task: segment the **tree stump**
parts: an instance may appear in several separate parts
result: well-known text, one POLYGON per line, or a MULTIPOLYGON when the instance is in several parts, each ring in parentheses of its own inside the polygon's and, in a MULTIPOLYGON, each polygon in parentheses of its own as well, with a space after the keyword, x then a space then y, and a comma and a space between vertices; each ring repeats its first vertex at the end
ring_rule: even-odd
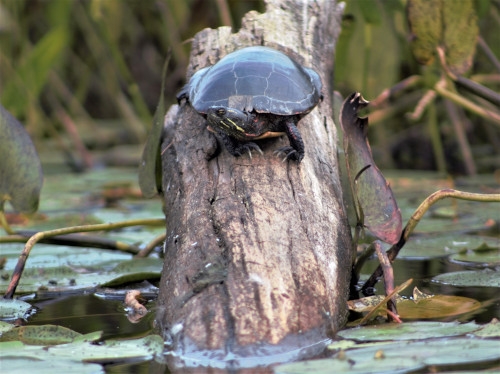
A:
POLYGON ((246 15, 238 32, 232 34, 229 27, 202 30, 193 40, 188 77, 201 68, 213 64, 230 52, 251 45, 265 45, 283 51, 307 67, 314 68, 322 77, 324 100, 297 124, 307 147, 302 163, 284 162, 272 153, 287 142, 286 136, 258 142, 265 155, 232 157, 206 128, 204 119, 187 104, 172 106, 166 117, 162 156, 162 165, 167 235, 156 322, 177 358, 175 365, 200 364, 222 366, 229 361, 241 366, 261 365, 263 360, 254 361, 256 356, 274 356, 295 350, 295 357, 315 354, 323 348, 328 335, 341 327, 345 322, 352 256, 350 231, 342 202, 336 153, 336 129, 332 120, 331 85, 335 42, 339 33, 342 8, 332 2, 288 1, 268 1, 266 14, 251 12, 246 15))

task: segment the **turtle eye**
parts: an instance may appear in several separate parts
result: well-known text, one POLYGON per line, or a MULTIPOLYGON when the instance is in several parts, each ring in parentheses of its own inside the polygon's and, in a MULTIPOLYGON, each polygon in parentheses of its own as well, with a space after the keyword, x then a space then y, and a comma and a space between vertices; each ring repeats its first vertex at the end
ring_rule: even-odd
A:
POLYGON ((217 110, 217 114, 221 116, 226 114, 226 110, 223 108, 218 108, 217 110))

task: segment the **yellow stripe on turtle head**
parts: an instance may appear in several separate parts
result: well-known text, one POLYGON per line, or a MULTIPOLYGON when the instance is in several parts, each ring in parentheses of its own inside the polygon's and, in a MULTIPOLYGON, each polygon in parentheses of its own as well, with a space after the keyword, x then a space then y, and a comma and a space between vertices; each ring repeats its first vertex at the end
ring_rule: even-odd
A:
POLYGON ((245 132, 243 128, 239 127, 236 123, 229 118, 226 118, 224 119, 230 122, 232 126, 231 126, 227 124, 222 120, 221 121, 222 124, 228 128, 234 128, 234 129, 244 133, 245 132))

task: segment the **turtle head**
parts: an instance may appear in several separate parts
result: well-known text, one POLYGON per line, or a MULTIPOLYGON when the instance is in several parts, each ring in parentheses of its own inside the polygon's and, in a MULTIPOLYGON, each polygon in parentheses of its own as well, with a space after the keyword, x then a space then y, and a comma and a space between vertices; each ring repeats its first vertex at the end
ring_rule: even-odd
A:
POLYGON ((249 140, 261 134, 255 134, 254 123, 254 119, 255 115, 247 112, 231 108, 219 106, 211 106, 207 112, 207 120, 208 124, 213 130, 222 132, 239 140, 249 140))

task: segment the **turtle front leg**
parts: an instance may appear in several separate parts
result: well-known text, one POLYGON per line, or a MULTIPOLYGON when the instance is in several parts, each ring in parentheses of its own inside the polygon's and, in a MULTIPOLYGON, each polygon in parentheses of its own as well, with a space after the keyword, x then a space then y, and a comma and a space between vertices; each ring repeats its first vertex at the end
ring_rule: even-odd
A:
POLYGON ((252 158, 251 151, 254 150, 258 151, 260 154, 264 154, 260 148, 256 143, 252 142, 241 142, 228 135, 223 132, 218 131, 218 134, 222 141, 225 147, 230 154, 236 157, 238 157, 245 153, 248 153, 250 158, 252 158))
POLYGON ((291 145, 280 148, 275 152, 278 154, 285 154, 285 158, 283 161, 290 159, 295 160, 300 163, 304 156, 305 152, 304 143, 302 139, 301 135, 294 121, 293 120, 289 120, 284 123, 284 129, 291 145))

